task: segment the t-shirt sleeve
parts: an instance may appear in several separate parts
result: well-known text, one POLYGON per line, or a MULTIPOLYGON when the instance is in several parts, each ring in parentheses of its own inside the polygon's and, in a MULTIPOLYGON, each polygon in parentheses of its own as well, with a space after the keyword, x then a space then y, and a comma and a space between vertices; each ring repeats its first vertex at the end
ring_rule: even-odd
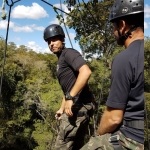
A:
POLYGON ((72 49, 70 49, 66 51, 65 56, 65 60, 68 64, 69 65, 76 71, 79 71, 80 67, 81 67, 85 64, 86 64, 85 60, 83 58, 80 53, 76 50, 72 49))
POLYGON ((107 106, 114 108, 124 109, 126 106, 126 105, 128 98, 129 92, 130 90, 131 68, 128 61, 126 59, 125 61, 123 57, 118 57, 114 59, 112 66, 111 83, 110 92, 107 100, 106 103, 107 106))

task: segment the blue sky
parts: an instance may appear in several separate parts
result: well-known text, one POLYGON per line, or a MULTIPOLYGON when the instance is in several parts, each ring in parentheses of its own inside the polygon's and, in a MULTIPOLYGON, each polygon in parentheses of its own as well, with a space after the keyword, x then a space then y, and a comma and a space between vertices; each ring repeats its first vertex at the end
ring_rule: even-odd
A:
MULTIPOLYGON (((17 3, 13 5, 11 13, 10 26, 8 38, 8 42, 13 42, 17 45, 24 45, 32 49, 37 52, 46 53, 44 52, 48 53, 50 52, 46 43, 43 39, 43 32, 44 28, 50 24, 55 23, 59 23, 56 17, 56 14, 52 7, 40 0, 21 0, 17 2, 15 2, 18 0, 14 0, 12 1, 17 3)), ((150 0, 144 0, 145 15, 144 19, 145 19, 144 23, 145 29, 145 34, 146 36, 150 36, 150 0)), ((7 20, 8 19, 4 20, 0 19, 0 36, 1 36, 5 39, 6 36, 7 20)), ((75 34, 74 30, 67 27, 67 29, 69 33, 73 47, 74 48, 80 51, 80 48, 77 41, 76 43, 74 40, 75 34)), ((60 8, 60 4, 60 0, 51 0, 47 0, 49 3, 59 8, 60 8)), ((68 38, 66 33, 66 47, 71 47, 71 45, 68 38)), ((62 5, 62 7, 65 12, 69 12, 66 6, 67 5, 62 4, 62 5)), ((8 16, 9 7, 5 4, 5 9, 8 16)), ((1 8, 2 4, 2 0, 0 2, 0 17, 1 15, 2 10, 1 8)), ((11 4, 11 0, 8 0, 9 4, 11 4)), ((61 2, 63 3, 64 0, 61 0, 61 2)), ((66 32, 64 26, 63 27, 65 32, 66 32)), ((64 15, 65 19, 66 15, 64 15)), ((61 13, 60 11, 57 12, 61 13)))
POLYGON ((150 0, 144 0, 144 25, 145 33, 144 31, 145 36, 149 36, 150 38, 150 0))
MULTIPOLYGON (((47 44, 43 39, 43 30, 49 25, 53 23, 59 23, 58 19, 56 18, 56 14, 54 10, 51 6, 40 0, 20 0, 22 1, 13 0, 14 4, 12 8, 11 15, 9 33, 8 38, 8 42, 13 42, 17 45, 25 45, 30 48, 37 52, 46 53, 44 52, 48 53, 50 52, 48 48, 47 44)), ((1 36, 5 39, 6 36, 7 20, 8 19, 4 20, 0 19, 0 36, 1 36)), ((67 27, 67 29, 69 33, 73 47, 74 48, 80 51, 80 49, 78 44, 79 43, 74 41, 75 34, 74 30, 67 27)), ((56 7, 60 8, 60 0, 47 0, 47 2, 48 2, 56 7)), ((66 34, 66 40, 65 38, 66 43, 66 47, 71 47, 71 45, 69 41, 69 39, 66 34)), ((61 0, 62 4, 62 7, 65 12, 69 12, 66 6, 66 5, 63 4, 64 0, 61 0)), ((2 7, 2 1, 0 1, 0 17, 1 17, 2 7)), ((8 15, 9 8, 6 4, 5 7, 6 10, 8 15)), ((63 25, 62 23, 62 25, 65 33, 66 33, 66 31, 63 25)), ((8 0, 9 4, 12 4, 10 0, 8 0)), ((62 12, 58 11, 59 15, 60 14, 62 12)), ((65 13, 64 15, 64 19, 66 17, 65 13)))

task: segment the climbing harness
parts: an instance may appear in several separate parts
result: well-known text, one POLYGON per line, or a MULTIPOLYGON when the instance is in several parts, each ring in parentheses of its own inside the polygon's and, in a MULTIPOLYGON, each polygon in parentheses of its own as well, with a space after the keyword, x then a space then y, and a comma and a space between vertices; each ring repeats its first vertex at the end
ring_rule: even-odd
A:
POLYGON ((109 139, 109 142, 112 143, 114 150, 123 150, 123 149, 119 140, 119 136, 117 132, 115 132, 112 134, 111 135, 109 139))
MULTIPOLYGON (((129 121, 123 120, 123 121, 122 125, 125 126, 132 128, 139 129, 140 131, 140 129, 144 130, 144 120, 135 120, 129 121)), ((109 142, 112 143, 114 150, 122 150, 123 149, 119 139, 119 135, 118 135, 117 131, 113 133, 112 133, 109 139, 109 142)))

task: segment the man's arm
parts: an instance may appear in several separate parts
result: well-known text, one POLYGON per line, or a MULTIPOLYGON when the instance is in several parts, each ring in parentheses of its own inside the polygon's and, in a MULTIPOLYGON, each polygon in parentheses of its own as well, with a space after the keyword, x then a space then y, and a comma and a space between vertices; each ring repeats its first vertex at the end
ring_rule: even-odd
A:
MULTIPOLYGON (((90 78, 91 73, 92 73, 89 67, 85 64, 84 66, 83 64, 83 66, 79 68, 79 73, 76 81, 73 87, 70 92, 70 95, 74 97, 75 96, 82 90, 87 83, 89 78, 90 78)), ((71 110, 72 104, 73 106, 73 101, 71 100, 67 100, 65 104, 65 112, 68 116, 72 116, 73 114, 71 110)))
POLYGON ((107 106, 106 109, 103 114, 101 119, 100 124, 98 128, 98 131, 97 131, 99 135, 102 135, 108 133, 113 133, 111 132, 115 131, 122 121, 124 112, 125 111, 121 109, 117 109, 113 108, 107 106))
POLYGON ((65 101, 66 103, 64 95, 62 101, 60 108, 56 113, 55 118, 59 120, 64 111, 65 107, 65 101))
POLYGON ((70 92, 71 97, 72 96, 76 96, 84 87, 87 83, 89 78, 90 78, 92 72, 91 71, 89 67, 85 64, 84 66, 83 64, 83 66, 79 68, 79 73, 76 81, 73 87, 70 92))

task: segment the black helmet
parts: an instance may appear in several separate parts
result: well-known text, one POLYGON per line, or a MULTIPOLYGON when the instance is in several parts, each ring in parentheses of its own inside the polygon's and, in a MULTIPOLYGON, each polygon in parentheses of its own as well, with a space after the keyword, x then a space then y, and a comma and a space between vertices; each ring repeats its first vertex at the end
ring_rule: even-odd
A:
POLYGON ((60 36, 64 38, 65 38, 65 35, 63 30, 61 26, 56 24, 51 24, 53 25, 49 25, 49 26, 45 28, 44 33, 44 39, 46 42, 48 38, 56 36, 60 36))
POLYGON ((113 5, 111 9, 110 16, 109 18, 110 22, 113 22, 118 19, 129 15, 133 15, 141 13, 144 13, 144 0, 116 0, 116 1, 113 5))

